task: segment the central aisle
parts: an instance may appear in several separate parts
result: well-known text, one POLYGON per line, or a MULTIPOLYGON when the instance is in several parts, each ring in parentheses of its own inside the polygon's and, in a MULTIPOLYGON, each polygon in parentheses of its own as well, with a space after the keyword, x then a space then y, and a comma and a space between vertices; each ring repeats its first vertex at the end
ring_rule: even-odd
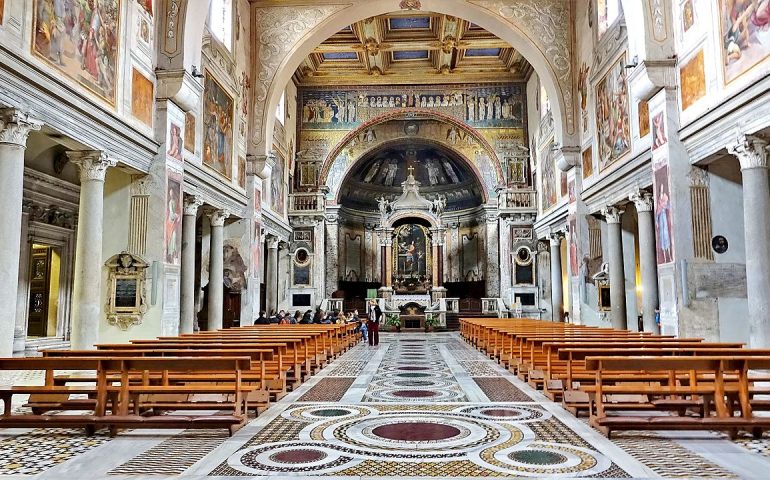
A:
POLYGON ((458 333, 402 334, 383 334, 380 346, 357 345, 229 438, 223 431, 127 431, 114 438, 104 436, 86 437, 80 432, 51 434, 43 429, 30 431, 6 430, 0 445, 7 457, 0 460, 0 474, 5 478, 32 478, 25 475, 16 477, 8 473, 41 472, 35 479, 79 479, 234 480, 242 478, 288 478, 310 477, 355 479, 372 478, 468 478, 488 477, 629 478, 763 478, 770 467, 768 459, 710 433, 679 432, 675 438, 652 432, 622 432, 610 441, 524 383, 463 341, 458 333))
POLYGON ((512 383, 507 372, 471 348, 455 334, 394 334, 383 336, 379 347, 358 346, 335 362, 307 388, 297 391, 292 403, 248 426, 235 436, 243 443, 229 452, 222 448, 192 473, 219 476, 299 475, 464 477, 473 476, 579 476, 621 478, 653 475, 625 453, 553 404, 543 405, 512 383), (218 455, 222 458, 213 469, 209 467, 218 455))

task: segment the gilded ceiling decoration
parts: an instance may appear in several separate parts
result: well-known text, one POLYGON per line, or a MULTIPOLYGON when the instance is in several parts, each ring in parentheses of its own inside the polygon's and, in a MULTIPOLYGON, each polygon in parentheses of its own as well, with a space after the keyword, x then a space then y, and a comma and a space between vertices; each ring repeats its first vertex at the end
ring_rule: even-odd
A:
POLYGON ((452 16, 414 10, 406 10, 359 21, 343 29, 318 46, 303 62, 297 71, 295 78, 300 85, 309 86, 317 85, 418 84, 445 82, 494 82, 523 80, 531 70, 529 63, 507 43, 477 25, 452 16))

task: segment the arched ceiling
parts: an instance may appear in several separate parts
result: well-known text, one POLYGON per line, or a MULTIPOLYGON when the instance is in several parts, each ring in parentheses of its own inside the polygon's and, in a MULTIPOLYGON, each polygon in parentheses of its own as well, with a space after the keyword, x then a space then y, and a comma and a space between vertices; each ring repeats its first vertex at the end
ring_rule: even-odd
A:
POLYGON ((427 12, 405 11, 371 17, 348 26, 319 45, 302 63, 295 75, 297 83, 304 86, 338 84, 414 84, 444 82, 492 82, 524 80, 533 69, 524 57, 507 43, 486 30, 470 22, 450 15, 427 12))
POLYGON ((434 199, 440 195, 447 197, 447 210, 461 210, 478 206, 483 202, 483 188, 477 176, 464 160, 450 150, 440 146, 416 141, 405 142, 401 145, 391 145, 374 151, 361 158, 350 170, 342 185, 338 201, 344 206, 358 210, 371 211, 377 210, 377 198, 384 195, 386 199, 391 200, 401 195, 403 183, 411 171, 417 181, 421 183, 420 192, 425 198, 434 199))

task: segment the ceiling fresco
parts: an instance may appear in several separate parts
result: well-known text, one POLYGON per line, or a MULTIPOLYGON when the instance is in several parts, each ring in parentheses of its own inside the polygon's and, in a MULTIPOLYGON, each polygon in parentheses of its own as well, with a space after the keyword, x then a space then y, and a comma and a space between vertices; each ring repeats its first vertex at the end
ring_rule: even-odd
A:
POLYGON ((303 62, 294 77, 297 83, 305 86, 316 85, 417 84, 453 82, 473 83, 524 80, 533 69, 523 56, 504 41, 477 25, 452 16, 432 13, 400 12, 368 18, 348 26, 319 45, 303 62))

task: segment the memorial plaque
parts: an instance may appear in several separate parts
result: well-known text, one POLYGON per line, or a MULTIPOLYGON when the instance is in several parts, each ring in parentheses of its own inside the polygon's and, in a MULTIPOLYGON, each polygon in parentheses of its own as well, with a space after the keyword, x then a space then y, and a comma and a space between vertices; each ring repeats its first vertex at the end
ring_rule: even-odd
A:
POLYGON ((115 307, 120 308, 137 308, 137 279, 115 279, 115 307))

